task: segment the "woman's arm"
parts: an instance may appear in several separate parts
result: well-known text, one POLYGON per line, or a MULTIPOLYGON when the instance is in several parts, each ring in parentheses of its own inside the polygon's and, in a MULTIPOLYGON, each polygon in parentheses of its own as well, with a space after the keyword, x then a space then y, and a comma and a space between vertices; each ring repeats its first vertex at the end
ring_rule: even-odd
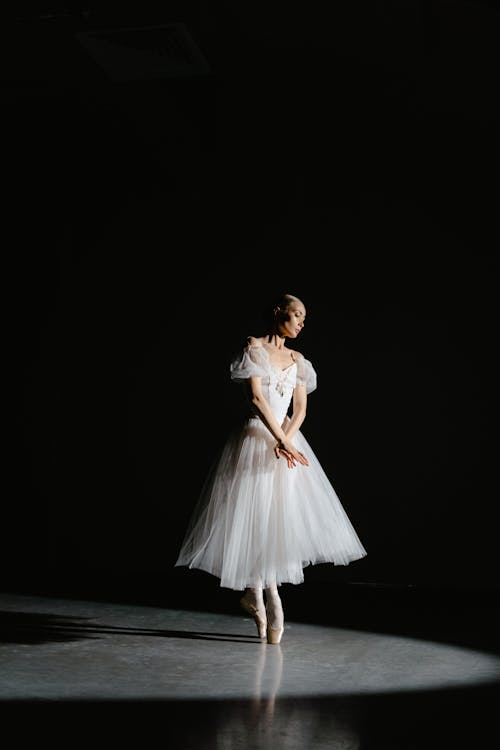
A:
POLYGON ((292 417, 286 422, 285 429, 287 438, 292 439, 299 430, 305 420, 307 407, 307 398, 306 387, 303 385, 296 385, 294 389, 293 398, 293 404, 292 417))
MULTIPOLYGON (((294 466, 296 461, 304 465, 308 465, 307 459, 302 452, 297 449, 293 444, 291 439, 300 427, 297 426, 294 432, 290 436, 290 431, 288 425, 286 432, 283 428, 277 421, 267 401, 262 392, 261 381, 261 377, 254 376, 248 379, 252 404, 259 416, 276 440, 275 453, 279 459, 281 453, 287 458, 289 466, 294 466)), ((294 418, 295 416, 295 393, 294 395, 294 418)), ((297 422, 299 418, 297 415, 297 422)))

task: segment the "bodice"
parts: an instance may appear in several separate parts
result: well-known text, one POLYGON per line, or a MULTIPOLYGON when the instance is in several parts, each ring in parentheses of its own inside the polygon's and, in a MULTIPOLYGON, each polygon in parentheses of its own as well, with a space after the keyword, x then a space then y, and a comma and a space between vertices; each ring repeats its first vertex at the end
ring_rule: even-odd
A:
POLYGON ((310 362, 301 355, 296 357, 295 361, 286 368, 279 368, 271 362, 267 351, 263 346, 249 345, 232 361, 230 369, 231 379, 236 382, 242 382, 253 376, 258 376, 262 378, 261 386, 264 396, 268 402, 278 422, 282 423, 287 414, 296 384, 305 385, 307 394, 311 392, 317 387, 316 373, 310 362))

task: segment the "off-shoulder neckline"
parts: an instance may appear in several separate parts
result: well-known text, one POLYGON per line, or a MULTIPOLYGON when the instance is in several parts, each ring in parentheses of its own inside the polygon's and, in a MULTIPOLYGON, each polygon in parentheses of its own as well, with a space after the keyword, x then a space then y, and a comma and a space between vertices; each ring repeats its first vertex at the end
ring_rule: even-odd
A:
POLYGON ((297 352, 290 349, 289 351, 293 353, 292 359, 293 361, 286 368, 282 368, 274 364, 271 360, 269 353, 263 344, 250 344, 250 343, 246 346, 249 348, 259 348, 264 351, 268 361, 270 367, 274 369, 279 372, 284 372, 288 370, 295 365, 297 365, 297 352))

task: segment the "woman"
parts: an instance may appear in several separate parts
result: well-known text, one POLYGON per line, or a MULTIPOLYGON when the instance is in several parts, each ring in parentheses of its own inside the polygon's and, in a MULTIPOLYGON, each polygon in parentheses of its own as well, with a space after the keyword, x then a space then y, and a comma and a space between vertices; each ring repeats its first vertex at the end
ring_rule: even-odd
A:
POLYGON ((190 522, 175 565, 201 569, 220 578, 221 586, 245 592, 240 600, 240 606, 254 618, 260 638, 271 644, 280 643, 284 628, 284 614, 278 588, 284 582, 298 584, 304 580, 303 569, 306 565, 327 562, 343 565, 365 556, 366 552, 348 518, 331 484, 300 430, 306 415, 307 395, 316 388, 316 374, 310 361, 297 351, 286 346, 286 340, 296 340, 305 324, 306 310, 302 300, 285 293, 274 307, 266 335, 259 337, 249 337, 247 345, 231 364, 230 373, 232 381, 245 384, 249 405, 249 417, 229 437, 206 482, 190 522))

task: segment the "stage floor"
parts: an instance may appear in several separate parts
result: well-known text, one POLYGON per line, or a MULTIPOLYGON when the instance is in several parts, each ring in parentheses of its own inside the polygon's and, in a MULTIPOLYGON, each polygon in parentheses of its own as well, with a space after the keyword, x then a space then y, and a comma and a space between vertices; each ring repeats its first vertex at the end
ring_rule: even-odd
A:
POLYGON ((98 718, 101 729, 114 732, 114 737, 137 733, 147 748, 153 735, 160 732, 161 745, 178 750, 190 748, 268 748, 293 750, 385 748, 460 747, 499 735, 494 715, 500 693, 500 655, 494 652, 425 638, 288 620, 280 646, 259 643, 253 621, 243 612, 209 612, 101 601, 1 593, 0 699, 3 719, 13 718, 18 733, 35 729, 57 744, 59 719, 65 717, 79 737, 84 737, 98 718))

